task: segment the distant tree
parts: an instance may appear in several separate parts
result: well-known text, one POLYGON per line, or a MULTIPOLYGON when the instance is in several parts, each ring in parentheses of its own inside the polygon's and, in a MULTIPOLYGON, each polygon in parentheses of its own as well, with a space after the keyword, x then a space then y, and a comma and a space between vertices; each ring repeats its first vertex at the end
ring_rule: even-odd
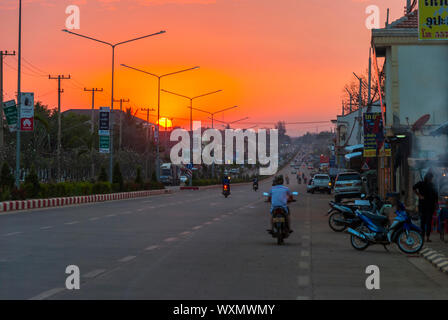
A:
POLYGON ((108 176, 106 170, 104 166, 101 166, 100 173, 98 178, 98 182, 107 182, 108 180, 108 176))
POLYGON ((25 178, 25 184, 24 184, 26 192, 26 197, 33 198, 37 197, 39 193, 40 189, 40 186, 38 176, 34 165, 32 165, 29 173, 25 178))
POLYGON ((143 184, 143 181, 141 173, 142 170, 140 166, 138 166, 137 169, 136 177, 135 179, 135 183, 140 185, 143 184))
POLYGON ((118 162, 116 162, 113 169, 112 183, 114 184, 118 184, 120 188, 121 191, 123 188, 124 183, 121 171, 120 166, 118 162))
POLYGON ((0 178, 0 187, 1 185, 2 189, 7 188, 12 188, 14 185, 14 178, 12 174, 11 169, 8 164, 7 162, 4 162, 1 169, 0 178))

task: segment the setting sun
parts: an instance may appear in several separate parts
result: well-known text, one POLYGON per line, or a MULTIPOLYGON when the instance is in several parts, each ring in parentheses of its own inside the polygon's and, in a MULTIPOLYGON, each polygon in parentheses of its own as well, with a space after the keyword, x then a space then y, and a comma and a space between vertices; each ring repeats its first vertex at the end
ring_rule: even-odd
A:
POLYGON ((161 127, 166 128, 172 128, 172 122, 171 120, 164 117, 163 117, 159 119, 158 123, 161 127))

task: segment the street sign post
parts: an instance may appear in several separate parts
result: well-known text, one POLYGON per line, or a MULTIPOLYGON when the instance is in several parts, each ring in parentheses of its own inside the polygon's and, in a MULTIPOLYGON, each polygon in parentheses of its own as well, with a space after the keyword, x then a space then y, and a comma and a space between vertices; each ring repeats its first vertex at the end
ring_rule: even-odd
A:
POLYGON ((99 112, 99 128, 98 132, 99 136, 99 152, 102 153, 110 153, 110 108, 108 107, 100 107, 99 112))
POLYGON ((3 110, 9 129, 10 133, 16 131, 17 127, 17 109, 16 104, 14 100, 10 100, 3 103, 3 110))
POLYGON ((22 92, 21 95, 21 101, 20 108, 21 106, 20 115, 20 130, 23 131, 33 131, 34 127, 34 93, 28 93, 22 92))
POLYGON ((419 8, 418 12, 419 16, 419 40, 448 40, 448 5, 447 1, 425 0, 426 1, 421 0, 419 3, 419 8))

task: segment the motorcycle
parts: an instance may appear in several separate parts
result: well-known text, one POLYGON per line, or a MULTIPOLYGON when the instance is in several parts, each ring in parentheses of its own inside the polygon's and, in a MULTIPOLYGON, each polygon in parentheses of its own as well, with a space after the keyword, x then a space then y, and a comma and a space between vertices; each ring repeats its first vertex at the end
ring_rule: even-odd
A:
MULTIPOLYGON (((273 238, 277 238, 277 244, 280 245, 284 244, 284 239, 288 238, 290 234, 290 229, 287 222, 288 221, 287 217, 287 213, 285 209, 281 207, 277 207, 273 209, 272 216, 273 230, 269 231, 273 238)), ((288 199, 288 203, 293 202, 297 201, 292 197, 298 195, 297 191, 292 193, 291 197, 288 199)), ((264 193, 263 195, 268 198, 266 202, 270 202, 271 200, 268 193, 264 193)))
POLYGON ((230 194, 230 185, 228 184, 224 184, 223 187, 223 194, 225 197, 226 199, 230 194))
POLYGON ((258 190, 258 183, 254 183, 253 186, 253 190, 256 191, 258 190))
POLYGON ((378 197, 374 197, 368 198, 371 200, 364 200, 365 196, 363 194, 361 200, 355 200, 354 204, 337 203, 331 200, 329 204, 331 208, 328 210, 327 215, 329 215, 329 225, 332 230, 336 232, 341 232, 345 231, 349 227, 354 228, 358 227, 361 223, 361 219, 356 215, 356 209, 360 209, 379 215, 383 215, 384 209, 391 206, 388 204, 384 204, 378 197), (378 207, 380 209, 378 212, 378 207))
POLYGON ((424 243, 420 228, 412 223, 412 219, 405 210, 397 210, 393 223, 389 226, 389 219, 386 217, 372 214, 366 211, 356 210, 356 214, 362 221, 361 225, 354 229, 348 227, 347 232, 352 236, 350 237, 351 245, 357 250, 364 250, 369 246, 375 244, 382 244, 387 251, 386 245, 396 243, 401 251, 407 254, 414 254, 418 252, 422 249, 424 243))

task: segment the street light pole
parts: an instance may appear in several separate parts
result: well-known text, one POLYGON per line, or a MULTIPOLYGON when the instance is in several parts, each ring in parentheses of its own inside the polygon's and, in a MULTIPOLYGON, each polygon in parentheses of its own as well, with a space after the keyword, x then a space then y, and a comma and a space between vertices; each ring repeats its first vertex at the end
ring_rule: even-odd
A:
POLYGON ((110 153, 109 176, 109 180, 112 184, 113 162, 113 129, 114 119, 113 115, 114 99, 114 73, 115 47, 119 46, 119 45, 127 43, 145 38, 162 34, 167 31, 162 31, 132 39, 120 42, 114 44, 97 39, 70 31, 66 29, 64 29, 61 31, 71 34, 91 40, 108 45, 112 48, 112 58, 111 91, 111 103, 110 126, 110 153))
POLYGON ((21 123, 20 117, 21 117, 20 113, 21 103, 21 33, 22 25, 21 21, 22 16, 21 11, 22 13, 22 0, 19 0, 19 24, 18 47, 18 71, 17 94, 17 107, 16 142, 16 163, 15 184, 18 189, 20 185, 20 152, 21 146, 20 135, 21 123))
MULTIPOLYGON (((139 69, 123 64, 120 64, 124 67, 138 71, 157 78, 158 80, 158 91, 157 114, 157 119, 160 120, 160 108, 161 86, 161 79, 165 77, 188 71, 193 70, 200 68, 199 66, 174 72, 161 75, 157 75, 143 70, 139 69)), ((155 129, 156 151, 156 173, 157 181, 160 182, 160 158, 159 129, 159 125, 157 120, 155 129)))
MULTIPOLYGON (((185 96, 180 94, 176 93, 166 90, 163 89, 162 91, 167 93, 181 97, 190 100, 190 129, 191 133, 193 133, 192 120, 193 100, 206 96, 217 93, 222 91, 223 90, 219 90, 211 92, 206 93, 198 96, 192 97, 185 96)), ((190 148, 190 164, 192 164, 193 163, 192 158, 192 151, 190 148)), ((192 186, 192 179, 193 178, 189 179, 189 185, 192 186)), ((192 149, 192 145, 190 143, 190 145, 192 149)))

